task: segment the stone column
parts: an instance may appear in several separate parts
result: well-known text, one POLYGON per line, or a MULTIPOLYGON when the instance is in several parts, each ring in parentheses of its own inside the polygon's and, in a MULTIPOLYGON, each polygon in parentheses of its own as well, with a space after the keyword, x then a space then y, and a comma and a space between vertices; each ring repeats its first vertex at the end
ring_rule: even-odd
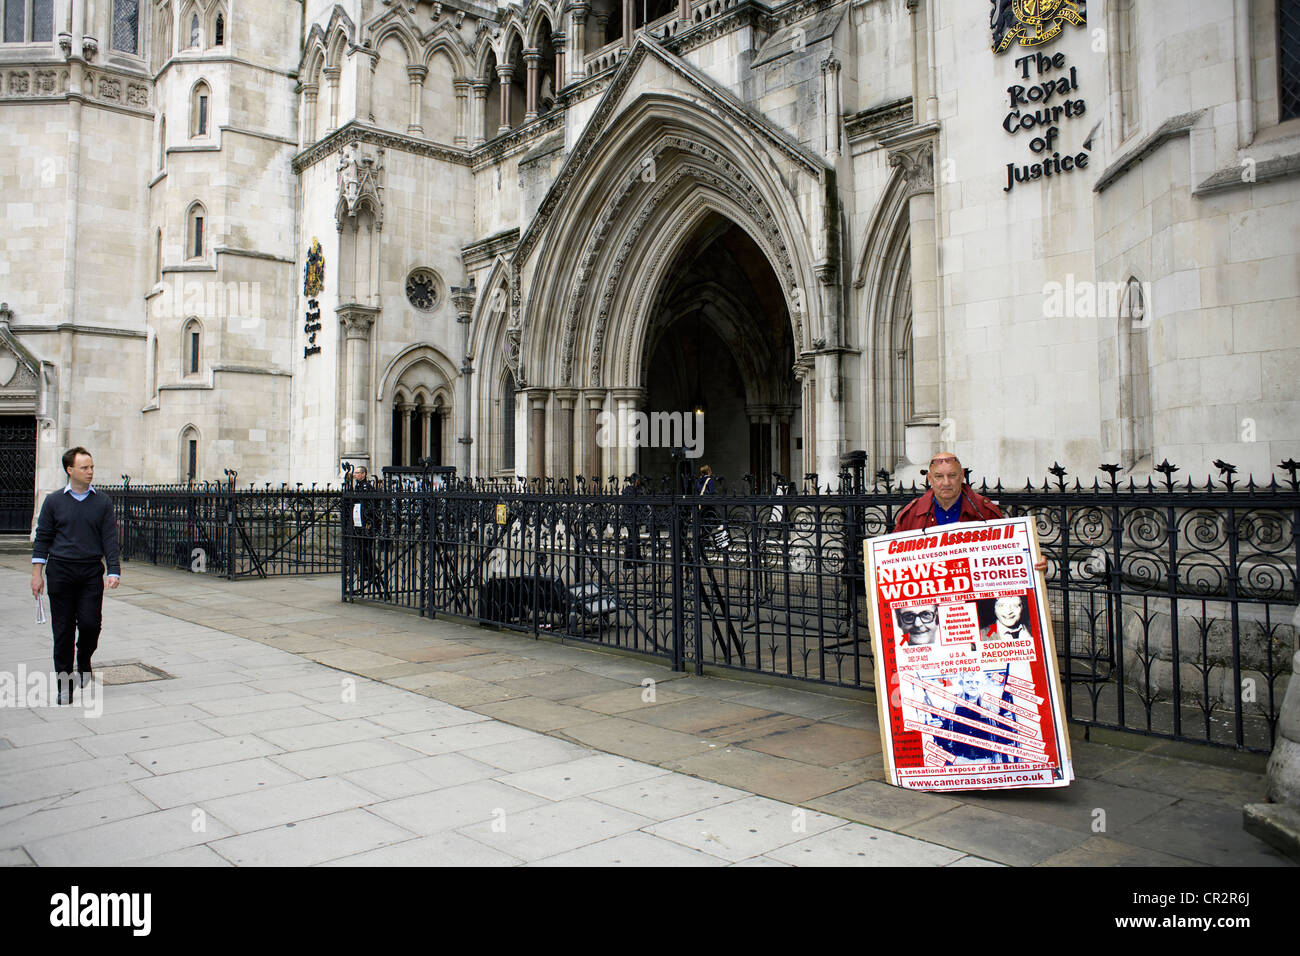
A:
POLYGON ((621 478, 637 471, 639 467, 639 447, 634 443, 631 431, 631 418, 633 413, 642 409, 646 400, 646 391, 640 388, 625 388, 613 389, 618 432, 618 445, 614 456, 615 466, 614 472, 621 478))
POLYGON ((357 119, 370 122, 374 121, 371 98, 374 75, 378 62, 378 52, 363 51, 367 61, 358 61, 356 72, 356 115, 357 119))
POLYGON ((798 465, 798 474, 789 476, 797 487, 801 487, 803 475, 814 470, 815 460, 813 454, 815 446, 816 425, 815 404, 815 383, 813 375, 811 356, 804 355, 794 366, 795 376, 800 385, 801 401, 801 429, 803 446, 798 465))
POLYGON ((453 145, 463 148, 467 145, 466 127, 467 123, 467 116, 470 110, 470 104, 469 100, 470 86, 469 81, 462 79, 456 79, 453 84, 457 103, 457 125, 453 145))
POLYGON ((541 388, 530 388, 524 390, 527 397, 529 412, 529 424, 528 447, 529 456, 528 477, 546 477, 546 415, 549 390, 541 388))
POLYGON ((510 103, 511 83, 514 71, 513 65, 509 64, 498 66, 498 72, 500 96, 500 124, 497 131, 497 135, 507 132, 512 126, 510 119, 510 103))
POLYGON ((303 146, 313 143, 316 139, 317 106, 319 91, 319 86, 315 84, 304 84, 302 88, 303 102, 303 129, 301 142, 303 146))
POLYGON ((414 405, 410 403, 402 403, 398 406, 400 414, 401 430, 401 443, 402 465, 412 465, 412 435, 414 423, 414 405))
POLYGON ((555 53, 554 73, 555 79, 555 93, 567 83, 566 62, 566 49, 567 37, 564 32, 554 31, 551 36, 551 40, 555 53))
POLYGON ((691 19, 691 0, 679 0, 678 5, 678 18, 683 26, 689 23, 691 19))
POLYGON ((824 104, 824 152, 829 162, 833 165, 840 157, 840 135, 841 95, 840 75, 841 63, 833 57, 829 57, 821 63, 823 78, 824 104))
POLYGON ((525 110, 524 123, 530 122, 536 119, 538 115, 539 81, 539 69, 541 58, 540 52, 535 49, 525 50, 523 54, 526 66, 526 83, 525 110))
POLYGON ((557 480, 563 478, 572 482, 574 474, 575 446, 574 437, 574 410, 579 391, 573 388, 556 389, 554 393, 556 400, 553 415, 554 427, 553 454, 552 458, 554 463, 551 473, 557 480))
MULTIPOLYGON (((1272 802, 1300 806, 1300 675, 1300 651, 1293 658, 1292 678, 1284 695, 1279 714, 1276 742, 1267 766, 1267 799, 1272 802)), ((1295 617, 1300 624, 1300 613, 1295 617)))
POLYGON ((842 419, 840 406, 842 389, 839 349, 828 349, 814 354, 815 383, 816 433, 815 469, 818 473, 823 486, 837 475, 839 470, 839 457, 843 450, 842 419))
POLYGON ((597 441, 600 430, 600 415, 605 410, 606 396, 605 390, 587 391, 584 396, 586 406, 584 443, 585 453, 585 474, 590 478, 595 475, 601 482, 606 475, 604 468, 603 449, 597 441))
POLYGON ((341 306, 337 311, 344 338, 344 380, 342 390, 344 398, 344 420, 342 424, 342 441, 343 457, 355 462, 370 462, 371 440, 369 425, 370 397, 370 341, 372 328, 378 315, 377 309, 355 304, 341 306))
POLYGON ((471 113, 471 146, 476 147, 483 144, 486 140, 486 103, 490 85, 487 81, 475 79, 470 84, 473 97, 471 113))
POLYGON ((572 27, 573 45, 567 56, 567 64, 571 72, 569 82, 578 82, 583 78, 585 69, 585 59, 587 47, 586 40, 586 22, 590 6, 585 0, 581 0, 572 6, 572 27))
POLYGON ((933 142, 925 140, 889 144, 898 146, 889 154, 890 165, 902 168, 908 195, 910 258, 912 291, 913 385, 914 402, 912 419, 905 424, 905 455, 913 465, 925 461, 937 446, 941 407, 940 327, 933 158, 933 142))
POLYGON ((457 403, 460 422, 460 434, 457 440, 458 446, 455 462, 458 470, 458 477, 468 477, 471 473, 472 420, 471 399, 471 384, 473 369, 470 339, 470 325, 472 312, 476 299, 476 289, 472 283, 466 287, 451 287, 451 299, 457 315, 457 322, 460 327, 462 361, 457 403))
POLYGON ((338 128, 339 102, 339 87, 340 67, 324 67, 321 72, 325 75, 329 110, 327 129, 325 131, 326 135, 338 128))
POLYGON ((423 85, 427 75, 427 68, 422 65, 408 65, 407 69, 409 82, 410 100, 409 123, 407 133, 415 135, 423 136, 422 117, 421 117, 423 85))
POLYGON ((635 9, 633 5, 637 0, 622 0, 622 44, 625 49, 631 47, 635 30, 635 9))

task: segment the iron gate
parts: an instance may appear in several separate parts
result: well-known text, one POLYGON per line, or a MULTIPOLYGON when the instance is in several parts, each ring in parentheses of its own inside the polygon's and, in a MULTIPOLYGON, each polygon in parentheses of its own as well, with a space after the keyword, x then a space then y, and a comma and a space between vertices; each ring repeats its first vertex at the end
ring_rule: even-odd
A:
POLYGON ((36 421, 34 417, 16 416, 0 416, 0 534, 30 533, 34 505, 36 450, 36 421))

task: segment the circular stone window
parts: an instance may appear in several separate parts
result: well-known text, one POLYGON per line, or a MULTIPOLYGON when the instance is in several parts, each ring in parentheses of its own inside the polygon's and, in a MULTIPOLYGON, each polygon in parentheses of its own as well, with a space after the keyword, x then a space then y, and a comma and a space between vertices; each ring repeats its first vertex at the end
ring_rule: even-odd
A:
POLYGON ((441 285, 440 280, 436 273, 429 269, 421 268, 412 271, 408 276, 406 283, 406 293, 409 301, 414 307, 423 311, 432 311, 437 308, 441 301, 441 285))

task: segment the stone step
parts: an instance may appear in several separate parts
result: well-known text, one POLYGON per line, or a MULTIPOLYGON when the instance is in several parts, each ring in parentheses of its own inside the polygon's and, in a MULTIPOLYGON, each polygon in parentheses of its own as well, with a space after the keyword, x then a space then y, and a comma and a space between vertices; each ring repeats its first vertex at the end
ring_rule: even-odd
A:
POLYGON ((1243 806, 1243 826, 1246 831, 1274 847, 1296 861, 1300 863, 1300 808, 1286 804, 1256 803, 1243 806))
POLYGON ((0 554, 31 554, 32 544, 27 535, 15 534, 0 535, 0 554))

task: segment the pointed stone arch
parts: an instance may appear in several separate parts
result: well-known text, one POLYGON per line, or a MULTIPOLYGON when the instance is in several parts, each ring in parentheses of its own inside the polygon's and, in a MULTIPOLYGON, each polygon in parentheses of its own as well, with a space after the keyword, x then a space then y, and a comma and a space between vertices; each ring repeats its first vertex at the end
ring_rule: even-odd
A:
POLYGON ((867 221, 863 244, 854 269, 854 288, 860 290, 859 300, 862 304, 858 340, 869 345, 862 359, 868 408, 866 438, 872 451, 870 459, 891 472, 908 463, 906 448, 906 427, 915 412, 912 373, 916 357, 912 334, 909 190, 903 171, 896 166, 867 221))
POLYGON ((516 254, 511 303, 517 304, 523 266, 537 248, 536 267, 529 272, 537 278, 522 322, 522 376, 529 381, 552 381, 561 386, 622 387, 635 373, 627 362, 607 367, 604 343, 613 340, 605 329, 611 314, 630 308, 645 310, 655 269, 661 269, 668 252, 662 228, 689 230, 680 213, 665 217, 658 208, 692 205, 695 218, 704 212, 699 200, 743 228, 765 253, 784 288, 797 349, 807 349, 814 338, 824 338, 812 251, 792 194, 734 131, 705 111, 701 103, 663 94, 643 94, 604 134, 601 148, 589 157, 580 182, 576 170, 563 169, 556 183, 575 193, 542 210, 549 218, 546 240, 530 228, 516 254), (580 371, 574 362, 578 343, 592 360, 580 371), (631 253, 643 245, 645 255, 638 261, 631 253), (622 271, 627 262, 636 262, 636 270, 622 271))

